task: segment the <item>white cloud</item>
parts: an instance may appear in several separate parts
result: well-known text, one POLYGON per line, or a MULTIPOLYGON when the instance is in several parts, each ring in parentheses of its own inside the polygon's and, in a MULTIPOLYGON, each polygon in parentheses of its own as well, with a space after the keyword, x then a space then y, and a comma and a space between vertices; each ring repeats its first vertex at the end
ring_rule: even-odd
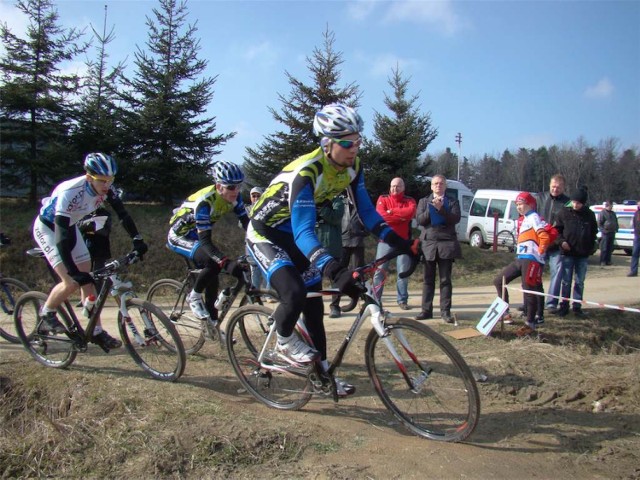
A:
POLYGON ((367 62, 371 64, 369 72, 373 77, 389 77, 392 75, 392 71, 397 67, 402 74, 406 76, 408 70, 420 64, 418 60, 407 58, 402 58, 392 54, 380 54, 367 62))
POLYGON ((269 67, 277 63, 279 53, 276 47, 271 43, 265 40, 264 42, 247 47, 242 55, 243 58, 248 62, 257 64, 263 67, 269 67))
POLYGON ((434 26, 443 32, 448 35, 452 35, 464 28, 466 22, 454 11, 452 0, 425 1, 405 0, 392 1, 385 17, 385 21, 396 22, 410 21, 416 23, 426 23, 434 26))
POLYGON ((360 21, 364 20, 370 16, 375 9, 378 2, 374 0, 357 0, 357 1, 349 3, 347 7, 347 11, 350 17, 355 20, 360 21))
POLYGON ((601 98, 606 98, 610 97, 613 93, 614 87, 610 80, 606 76, 598 81, 595 85, 589 86, 586 89, 584 93, 585 97, 590 98, 596 99, 601 98))

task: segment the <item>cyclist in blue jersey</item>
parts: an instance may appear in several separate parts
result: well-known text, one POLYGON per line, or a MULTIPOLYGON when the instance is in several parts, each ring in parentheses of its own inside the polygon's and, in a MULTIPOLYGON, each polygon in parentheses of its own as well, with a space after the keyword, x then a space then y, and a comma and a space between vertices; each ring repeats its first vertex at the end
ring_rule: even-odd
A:
MULTIPOLYGON (((47 260, 62 281, 54 286, 41 310, 41 321, 38 328, 41 333, 49 332, 55 334, 64 332, 65 328, 57 318, 56 313, 58 307, 80 287, 83 299, 90 295, 95 295, 96 291, 93 279, 89 273, 91 262, 90 254, 78 228, 78 223, 83 217, 96 211, 105 201, 110 204, 118 216, 123 226, 133 241, 133 247, 141 258, 148 249, 133 220, 126 210, 113 184, 117 170, 117 164, 113 158, 103 153, 90 153, 85 157, 84 164, 85 174, 63 182, 56 186, 50 196, 42 200, 42 207, 33 227, 34 238, 44 253, 47 260)), ((121 347, 121 342, 104 331, 98 318, 92 341, 106 350, 121 347)))
MULTIPOLYGON (((414 255, 417 251, 417 242, 401 238, 386 224, 373 205, 365 188, 364 177, 358 151, 361 143, 362 119, 354 109, 342 104, 330 104, 315 114, 313 129, 320 138, 320 147, 288 164, 271 182, 251 212, 251 222, 247 231, 247 247, 266 277, 268 282, 277 293, 281 302, 274 312, 278 339, 277 353, 294 364, 311 362, 319 358, 326 370, 329 366, 326 357, 326 336, 323 322, 324 308, 322 298, 306 298, 306 292, 320 290, 323 275, 344 294, 354 297, 360 293, 350 270, 342 267, 339 262, 328 253, 316 236, 316 206, 331 200, 347 189, 366 228, 384 241, 414 255), (301 312, 316 349, 310 347, 293 332, 301 312)), ((337 381, 338 395, 348 395, 355 391, 354 387, 342 381, 337 381)))
POLYGON ((242 269, 235 260, 231 260, 213 243, 212 234, 214 224, 225 214, 233 211, 238 218, 242 227, 246 229, 249 222, 248 215, 241 195, 239 195, 241 185, 244 180, 244 174, 236 164, 226 161, 218 161, 213 168, 214 184, 204 188, 191 195, 174 213, 171 219, 167 245, 169 249, 193 261, 197 267, 201 269, 195 280, 193 289, 188 298, 191 310, 198 319, 212 322, 214 328, 218 328, 218 313, 214 303, 217 297, 219 284, 218 279, 219 274, 223 269, 237 277, 242 277, 242 269), (206 294, 203 300, 203 294, 206 290, 206 294))

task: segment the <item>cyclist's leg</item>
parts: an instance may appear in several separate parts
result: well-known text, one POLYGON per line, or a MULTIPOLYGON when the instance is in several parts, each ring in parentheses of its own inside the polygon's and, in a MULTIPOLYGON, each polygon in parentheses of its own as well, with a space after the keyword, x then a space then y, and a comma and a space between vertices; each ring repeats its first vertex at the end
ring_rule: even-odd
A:
POLYGON ((210 314, 211 320, 218 320, 218 312, 214 305, 218 295, 219 283, 219 275, 221 270, 217 262, 207 255, 203 248, 199 247, 194 251, 193 259, 196 265, 201 268, 199 273, 195 280, 193 291, 201 295, 204 291, 204 300, 206 308, 210 314))

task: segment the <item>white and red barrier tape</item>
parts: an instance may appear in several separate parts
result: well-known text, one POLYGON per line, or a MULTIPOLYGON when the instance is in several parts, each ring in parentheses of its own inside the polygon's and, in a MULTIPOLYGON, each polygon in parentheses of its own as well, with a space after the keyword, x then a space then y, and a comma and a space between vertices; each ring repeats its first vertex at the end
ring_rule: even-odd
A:
POLYGON ((619 310, 623 311, 628 312, 640 313, 640 309, 636 308, 628 307, 620 305, 615 305, 607 304, 599 302, 595 302, 584 300, 576 300, 576 299, 553 295, 535 291, 528 290, 511 286, 504 285, 503 288, 509 290, 518 291, 534 295, 553 298, 560 300, 565 300, 571 303, 579 303, 583 305, 592 305, 597 306, 603 308, 619 310))

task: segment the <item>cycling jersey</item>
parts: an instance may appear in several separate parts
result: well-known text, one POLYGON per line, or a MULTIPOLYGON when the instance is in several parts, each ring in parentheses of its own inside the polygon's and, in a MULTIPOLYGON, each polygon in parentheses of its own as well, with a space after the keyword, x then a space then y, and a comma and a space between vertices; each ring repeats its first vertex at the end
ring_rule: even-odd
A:
POLYGON ((169 222, 173 230, 177 235, 194 239, 198 238, 197 231, 208 231, 212 230, 214 224, 226 213, 233 211, 239 219, 245 228, 249 219, 241 196, 239 195, 235 203, 230 203, 225 200, 217 193, 215 185, 211 185, 200 190, 189 196, 178 209, 174 210, 174 213, 169 222))
POLYGON ((535 211, 531 210, 525 214, 519 228, 517 250, 517 258, 532 260, 544 265, 544 255, 549 243, 549 235, 543 230, 546 224, 535 211))
POLYGON ((106 200, 110 200, 117 197, 117 193, 112 185, 106 197, 101 195, 98 195, 86 179, 86 174, 78 177, 65 181, 55 187, 50 197, 47 197, 42 200, 42 207, 40 211, 40 216, 43 221, 48 222, 53 225, 55 216, 60 216, 69 217, 69 225, 74 225, 82 218, 98 209, 106 200))
POLYGON ((258 233, 267 226, 292 235, 298 248, 320 271, 332 258, 317 238, 315 231, 316 219, 316 205, 330 201, 348 187, 352 190, 356 208, 365 227, 383 240, 392 231, 376 211, 365 188, 363 172, 359 157, 355 158, 354 166, 341 170, 336 169, 326 156, 322 148, 318 148, 310 153, 300 157, 286 166, 272 181, 251 211, 252 226, 258 233))

